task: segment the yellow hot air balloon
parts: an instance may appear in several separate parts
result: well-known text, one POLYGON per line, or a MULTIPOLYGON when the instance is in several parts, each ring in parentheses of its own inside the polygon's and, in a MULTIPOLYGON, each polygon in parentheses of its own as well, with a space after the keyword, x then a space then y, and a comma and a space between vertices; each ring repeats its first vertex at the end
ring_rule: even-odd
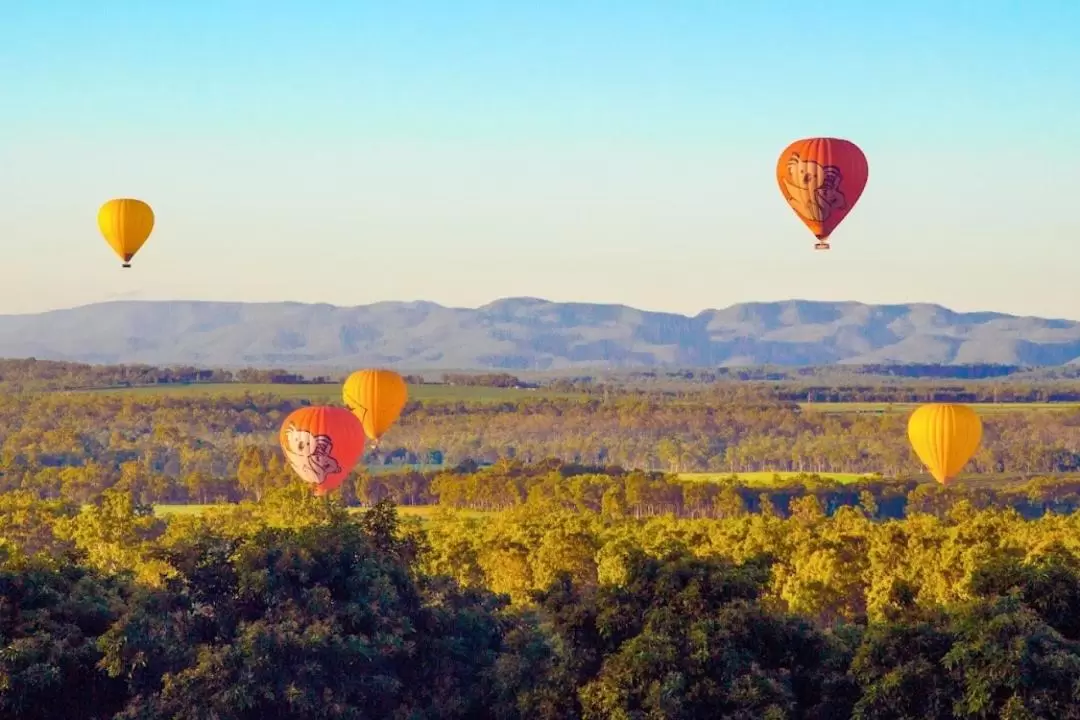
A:
POLYGON ((982 436, 982 424, 977 414, 969 406, 954 404, 933 403, 920 406, 914 411, 908 422, 908 438, 915 452, 937 481, 944 484, 957 475, 977 450, 982 436))
POLYGON ((141 200, 125 198, 111 199, 101 207, 98 214, 98 226, 105 239, 123 262, 122 267, 129 268, 131 260, 147 240, 154 226, 154 214, 150 206, 141 200))
POLYGON ((401 375, 393 371, 384 369, 364 369, 352 373, 345 382, 343 388, 343 399, 345 404, 360 420, 368 437, 375 443, 396 422, 408 399, 407 385, 401 375))

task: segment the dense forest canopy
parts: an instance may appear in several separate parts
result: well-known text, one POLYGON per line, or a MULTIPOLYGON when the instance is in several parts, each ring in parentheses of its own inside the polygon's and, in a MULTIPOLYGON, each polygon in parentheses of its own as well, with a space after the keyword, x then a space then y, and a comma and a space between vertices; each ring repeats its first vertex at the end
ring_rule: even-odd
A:
POLYGON ((685 375, 519 378, 503 374, 413 378, 414 398, 384 441, 333 497, 317 498, 287 470, 276 434, 285 415, 304 404, 341 401, 335 386, 279 372, 104 367, 35 361, 4 361, 0 374, 0 718, 559 718, 860 718, 1080 718, 1080 405, 1069 401, 1080 384, 1019 369, 984 369, 978 378, 851 372, 834 382, 816 371, 778 379, 685 375), (928 392, 995 404, 979 407, 985 429, 982 446, 960 479, 946 486, 930 481, 906 442, 907 403, 926 401, 928 392))
POLYGON ((607 517, 538 504, 471 520, 452 512, 423 521, 399 519, 387 503, 351 515, 335 500, 316 500, 299 484, 268 492, 262 501, 158 519, 120 490, 107 490, 98 503, 81 507, 16 491, 0 497, 0 717, 11 718, 571 718, 1080 718, 1080 535, 1076 515, 1025 520, 1011 510, 978 510, 963 500, 940 517, 918 513, 884 523, 873 518, 873 501, 826 516, 814 500, 802 499, 785 519, 769 511, 711 519, 607 517))

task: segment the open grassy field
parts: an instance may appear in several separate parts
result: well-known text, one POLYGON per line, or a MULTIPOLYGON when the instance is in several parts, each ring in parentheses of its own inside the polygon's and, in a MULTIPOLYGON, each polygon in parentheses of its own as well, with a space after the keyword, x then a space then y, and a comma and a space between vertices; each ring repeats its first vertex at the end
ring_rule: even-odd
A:
POLYGON ((166 517, 176 515, 198 515, 211 508, 217 507, 217 505, 209 504, 164 504, 162 505, 154 505, 154 515, 157 517, 166 517))
MULTIPOLYGON (((116 394, 163 395, 177 397, 226 396, 267 394, 289 399, 303 399, 315 403, 341 404, 341 387, 339 383, 305 384, 193 383, 131 387, 103 388, 77 391, 116 394)), ((585 397, 582 393, 557 392, 542 388, 527 389, 426 384, 409 386, 409 399, 421 401, 452 402, 458 401, 477 402, 512 401, 539 397, 562 398, 585 397)), ((921 403, 844 402, 804 402, 798 404, 804 411, 830 413, 909 413, 921 403)), ((981 414, 1028 411, 1080 411, 1080 402, 1059 402, 1055 403, 974 403, 968 404, 981 414)))
MULTIPOLYGON (((315 384, 288 384, 194 383, 117 388, 104 388, 82 391, 98 393, 156 395, 183 397, 258 394, 267 394, 290 399, 304 399, 316 403, 341 403, 341 383, 315 384)), ((572 393, 558 393, 542 389, 526 389, 426 384, 408 386, 410 400, 427 401, 459 401, 492 402, 540 397, 580 397, 572 393)))
MULTIPOLYGON (((216 504, 167 504, 167 505, 154 505, 154 514, 158 517, 165 517, 177 515, 197 515, 215 507, 229 507, 229 505, 216 504)), ((424 505, 420 506, 397 506, 397 512, 404 517, 417 517, 423 519, 429 519, 438 513, 441 508, 436 505, 424 505)), ((469 510, 462 510, 457 512, 459 517, 468 518, 477 518, 495 514, 488 512, 469 510)), ((352 508, 351 512, 362 512, 367 508, 352 508)))
MULTIPOLYGON (((781 481, 787 480, 801 474, 796 472, 784 472, 765 471, 761 472, 750 472, 736 473, 737 481, 741 484, 766 487, 774 485, 776 476, 780 477, 781 481)), ((691 481, 706 482, 727 482, 731 476, 731 473, 679 473, 680 479, 691 481)), ((822 478, 845 484, 855 482, 872 477, 866 474, 848 473, 818 473, 822 478)))
MULTIPOLYGON (((922 403, 905 403, 843 402, 839 403, 815 402, 813 403, 799 403, 800 407, 806 411, 833 413, 910 413, 922 403)), ((967 403, 980 414, 990 414, 1006 412, 1035 411, 1075 411, 1080 409, 1080 402, 1061 402, 1047 403, 967 403)))

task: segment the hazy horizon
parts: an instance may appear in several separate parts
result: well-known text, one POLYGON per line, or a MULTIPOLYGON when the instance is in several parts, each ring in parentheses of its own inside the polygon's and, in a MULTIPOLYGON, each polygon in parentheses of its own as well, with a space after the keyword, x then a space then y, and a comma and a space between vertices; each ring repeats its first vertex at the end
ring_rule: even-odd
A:
POLYGON ((1078 3, 916 2, 895 7, 843 1, 821 6, 784 2, 732 6, 695 2, 659 6, 644 2, 552 3, 533 8, 478 1, 381 5, 326 0, 316 12, 244 0, 160 5, 118 0, 100 4, 57 0, 0 8, 0 81, 10 110, 0 118, 0 195, 6 200, 0 228, 6 244, 0 314, 33 312, 118 299, 325 302, 342 306, 415 299, 472 308, 508 295, 611 304, 682 314, 775 298, 898 304, 927 302, 958 310, 1080 319, 1080 295, 1073 288, 1080 225, 1068 195, 1068 168, 1080 165, 1080 45, 1071 36, 1080 18, 1078 3), (866 150, 871 175, 862 199, 822 253, 779 195, 773 174, 777 155, 790 140, 813 135, 848 137, 866 150), (96 208, 113 196, 139 196, 154 205, 158 227, 130 270, 123 270, 96 230, 96 208))

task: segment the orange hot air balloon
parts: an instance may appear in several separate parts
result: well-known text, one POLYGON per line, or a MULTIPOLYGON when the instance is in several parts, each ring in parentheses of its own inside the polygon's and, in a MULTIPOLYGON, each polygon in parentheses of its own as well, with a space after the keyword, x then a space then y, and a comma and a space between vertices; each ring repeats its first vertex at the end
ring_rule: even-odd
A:
POLYGON ((856 204, 864 189, 868 179, 868 165, 865 155, 856 145, 846 140, 833 138, 809 138, 793 142, 782 152, 777 162, 776 173, 780 189, 788 203, 817 239, 816 249, 829 249, 828 238, 856 204))
POLYGON ((908 425, 909 441, 917 455, 937 481, 944 484, 957 475, 978 449, 982 435, 982 423, 974 410, 964 405, 955 404, 931 403, 919 407, 911 415, 908 425))
POLYGON ((313 487, 315 494, 321 496, 337 488, 351 471, 363 455, 365 438, 363 428, 355 416, 345 409, 327 406, 314 406, 297 409, 286 418, 279 433, 280 443, 285 456, 292 468, 302 479, 313 487))
POLYGON ((343 402, 360 420, 368 437, 377 444, 382 435, 396 422, 408 399, 407 385, 401 375, 394 371, 383 369, 367 369, 354 372, 346 380, 343 387, 343 402))

